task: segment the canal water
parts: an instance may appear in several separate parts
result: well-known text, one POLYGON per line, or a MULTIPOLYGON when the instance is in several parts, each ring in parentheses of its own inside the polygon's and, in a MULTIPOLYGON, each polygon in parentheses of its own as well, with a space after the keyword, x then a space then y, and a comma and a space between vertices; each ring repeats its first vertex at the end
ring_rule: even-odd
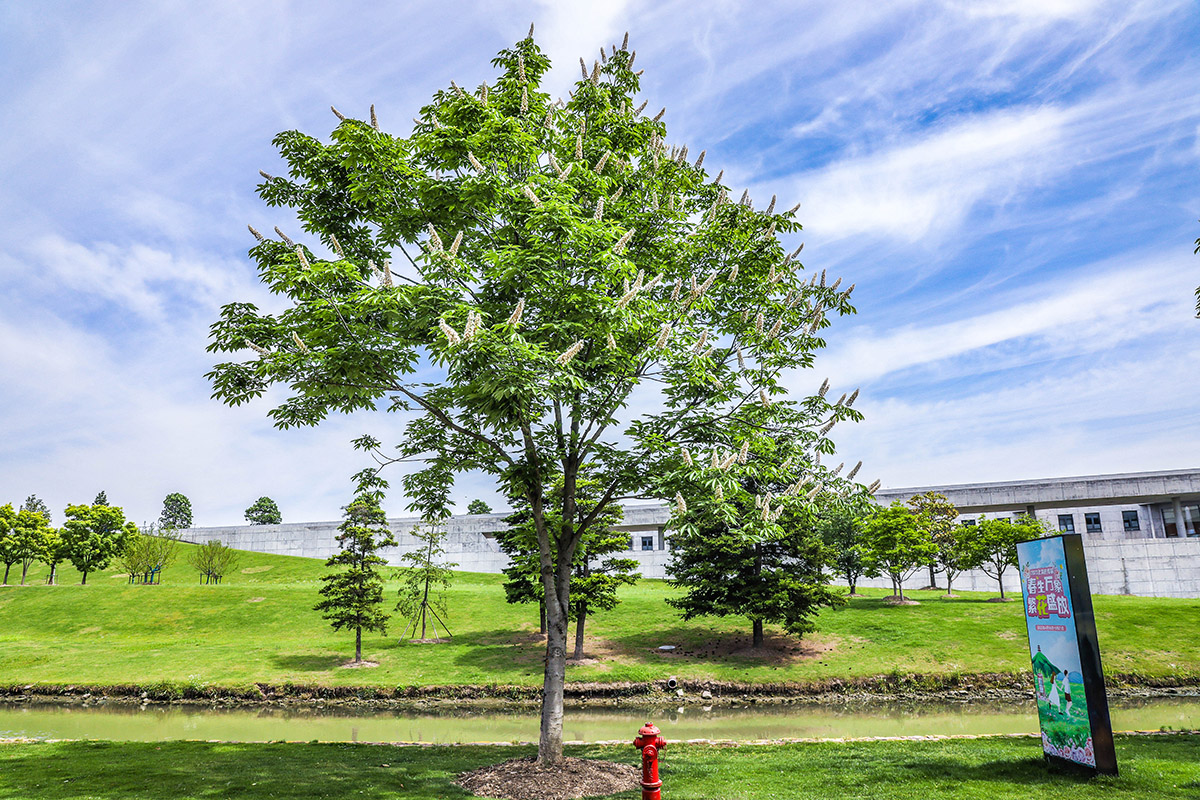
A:
MULTIPOLYGON (((12 737, 154 741, 173 740, 375 742, 536 742, 538 730, 537 711, 511 712, 442 708, 430 713, 351 709, 278 708, 274 707, 229 709, 188 706, 136 706, 113 703, 87 706, 50 703, 0 703, 0 738, 12 737)), ((564 727, 565 739, 578 742, 630 740, 647 719, 656 723, 668 739, 681 740, 697 738, 739 740, 924 735, 1031 733, 1038 731, 1033 703, 1018 701, 1001 703, 945 704, 941 703, 817 705, 811 704, 710 709, 689 705, 679 710, 656 708, 567 709, 564 727)), ((1114 730, 1200 729, 1200 697, 1114 700, 1111 713, 1114 730)))

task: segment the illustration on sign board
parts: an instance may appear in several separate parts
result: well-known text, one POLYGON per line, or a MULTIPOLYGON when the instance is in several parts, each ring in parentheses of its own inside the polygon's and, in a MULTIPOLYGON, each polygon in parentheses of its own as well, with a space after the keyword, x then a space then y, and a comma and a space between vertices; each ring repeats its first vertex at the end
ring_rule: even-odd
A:
POLYGON ((1044 751, 1049 755, 1092 767, 1096 766, 1092 729, 1085 696, 1075 621, 1067 584, 1066 561, 1062 540, 1058 537, 1025 543, 1018 549, 1025 601, 1025 610, 1044 751))

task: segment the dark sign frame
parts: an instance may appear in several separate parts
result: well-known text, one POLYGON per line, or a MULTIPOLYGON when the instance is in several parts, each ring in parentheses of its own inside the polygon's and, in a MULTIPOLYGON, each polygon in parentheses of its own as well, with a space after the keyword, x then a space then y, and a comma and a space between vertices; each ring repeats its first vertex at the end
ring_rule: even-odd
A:
MULTIPOLYGON (((1033 542, 1044 542, 1056 538, 1061 540, 1064 557, 1066 588, 1073 617, 1082 679, 1090 727, 1095 767, 1043 752, 1048 764, 1073 771, 1083 771, 1089 774, 1118 774, 1113 737, 1087 570, 1081 534, 1061 534, 1020 543, 1017 547, 1033 542)), ((1022 616, 1029 636, 1029 597, 1027 580, 1022 576, 1022 591, 1024 602, 1022 616)), ((1039 713, 1039 729, 1043 723, 1039 713)))

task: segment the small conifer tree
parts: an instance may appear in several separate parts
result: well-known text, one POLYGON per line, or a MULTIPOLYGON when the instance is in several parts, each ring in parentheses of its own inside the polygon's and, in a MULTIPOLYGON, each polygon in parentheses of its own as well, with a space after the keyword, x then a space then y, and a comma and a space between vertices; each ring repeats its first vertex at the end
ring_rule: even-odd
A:
POLYGON ((326 566, 343 568, 325 575, 320 593, 325 598, 314 607, 331 623, 335 631, 354 629, 356 634, 354 663, 362 663, 362 633, 364 629, 385 634, 388 615, 381 609, 383 598, 383 583, 379 569, 387 561, 377 554, 381 547, 395 545, 384 511, 380 508, 381 493, 360 484, 359 492, 345 510, 345 520, 339 527, 339 551, 327 560, 326 566))

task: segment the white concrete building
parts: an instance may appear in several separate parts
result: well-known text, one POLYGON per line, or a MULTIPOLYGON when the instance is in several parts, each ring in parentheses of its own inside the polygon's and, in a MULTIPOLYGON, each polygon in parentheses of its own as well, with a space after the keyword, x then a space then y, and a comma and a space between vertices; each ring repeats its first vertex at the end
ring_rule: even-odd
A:
MULTIPOLYGON (((1200 469, 1010 482, 887 489, 876 492, 876 500, 883 505, 931 490, 944 493, 960 512, 960 520, 970 524, 985 514, 990 518, 1031 513, 1057 530, 1083 534, 1092 593, 1174 597, 1200 597, 1200 469)), ((183 532, 184 540, 200 542, 215 539, 237 549, 327 559, 336 549, 337 521, 190 529, 183 532)), ((504 513, 452 517, 445 521, 447 558, 463 570, 498 573, 509 563, 496 542, 495 532, 504 528, 504 513)), ((667 503, 626 505, 620 529, 630 533, 630 555, 640 562, 643 576, 664 579, 669 558, 669 534, 664 530, 671 514, 667 503)), ((380 552, 392 565, 419 545, 411 531, 420 522, 413 517, 388 520, 398 545, 380 552)), ((955 589, 995 591, 996 581, 974 570, 955 579, 955 589)), ((1006 591, 1020 592, 1015 568, 1005 579, 1006 591)), ((891 586, 887 579, 862 580, 864 586, 891 586)), ((911 586, 924 584, 918 575, 911 586)))

